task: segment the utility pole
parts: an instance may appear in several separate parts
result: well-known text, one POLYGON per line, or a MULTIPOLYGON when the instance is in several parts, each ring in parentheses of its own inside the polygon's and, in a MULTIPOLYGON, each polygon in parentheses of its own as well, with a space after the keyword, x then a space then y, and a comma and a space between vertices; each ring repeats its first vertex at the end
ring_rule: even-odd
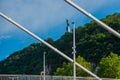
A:
POLYGON ((43 57, 43 72, 44 70, 43 76, 43 80, 45 80, 46 71, 45 70, 45 56, 46 52, 44 52, 43 57))
POLYGON ((72 51, 73 55, 73 80, 76 80, 76 64, 75 66, 76 58, 76 54, 75 56, 76 52, 75 47, 76 49, 75 42, 75 24, 76 23, 72 22, 73 26, 73 48, 72 46, 73 52, 72 51))

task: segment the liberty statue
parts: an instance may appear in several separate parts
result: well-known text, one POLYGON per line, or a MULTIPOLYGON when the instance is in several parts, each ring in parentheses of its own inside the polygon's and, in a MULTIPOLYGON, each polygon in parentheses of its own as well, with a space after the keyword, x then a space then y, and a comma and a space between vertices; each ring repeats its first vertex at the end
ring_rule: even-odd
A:
POLYGON ((66 32, 70 32, 70 28, 69 23, 67 18, 66 21, 66 25, 67 23, 66 32))

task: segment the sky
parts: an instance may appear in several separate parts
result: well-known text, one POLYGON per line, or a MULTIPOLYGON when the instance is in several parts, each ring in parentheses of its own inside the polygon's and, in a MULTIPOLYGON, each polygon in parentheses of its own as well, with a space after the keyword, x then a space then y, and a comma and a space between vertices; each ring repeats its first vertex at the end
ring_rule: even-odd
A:
MULTIPOLYGON (((18 23, 37 35, 38 36, 43 39, 52 38, 55 40, 59 39, 65 32, 66 30, 66 19, 68 19, 70 24, 71 29, 72 27, 71 22, 74 21, 76 25, 76 27, 81 26, 90 21, 92 20, 90 19, 72 7, 63 0, 0 0, 0 12, 1 12, 9 17, 18 23)), ((0 60, 3 60, 11 54, 16 51, 21 50, 26 47, 33 43, 39 42, 12 24, 1 17, 0 18, 0 60)), ((120 0, 71 0, 81 7, 99 19, 105 18, 107 15, 112 14, 118 12, 120 12, 120 4, 119 6, 120 0)))

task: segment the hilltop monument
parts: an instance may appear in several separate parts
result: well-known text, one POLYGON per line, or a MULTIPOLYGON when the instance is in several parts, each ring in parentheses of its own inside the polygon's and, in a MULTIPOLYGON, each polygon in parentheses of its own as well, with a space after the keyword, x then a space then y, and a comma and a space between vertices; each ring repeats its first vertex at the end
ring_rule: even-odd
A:
POLYGON ((67 18, 66 22, 67 24, 66 28, 66 32, 70 32, 70 28, 69 23, 67 18))

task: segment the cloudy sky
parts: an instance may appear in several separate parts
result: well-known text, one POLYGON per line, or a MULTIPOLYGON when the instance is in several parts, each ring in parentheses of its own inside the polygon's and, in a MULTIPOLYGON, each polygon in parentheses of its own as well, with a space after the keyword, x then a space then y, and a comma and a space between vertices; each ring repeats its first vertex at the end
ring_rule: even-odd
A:
MULTIPOLYGON (((90 19, 85 16, 78 11, 76 10, 65 2, 63 1, 65 0, 0 0, 0 12, 4 13, 6 15, 14 20, 28 29, 33 32, 41 38, 43 39, 47 39, 49 37, 53 38, 55 40, 59 39, 65 32, 66 26, 66 19, 69 19, 70 25, 73 20, 76 24, 76 28, 78 26, 84 25, 85 23, 90 21, 90 19)), ((37 40, 33 39, 33 38, 17 28, 12 24, 8 22, 4 19, 1 16, 0 18, 0 60, 2 60, 4 59, 12 53, 18 50, 20 50, 24 48, 34 42, 38 42, 37 40)), ((120 12, 120 4, 119 6, 120 0, 73 0, 74 2, 92 14, 96 17, 100 19, 105 17, 107 15, 112 14, 118 12, 120 12)))

